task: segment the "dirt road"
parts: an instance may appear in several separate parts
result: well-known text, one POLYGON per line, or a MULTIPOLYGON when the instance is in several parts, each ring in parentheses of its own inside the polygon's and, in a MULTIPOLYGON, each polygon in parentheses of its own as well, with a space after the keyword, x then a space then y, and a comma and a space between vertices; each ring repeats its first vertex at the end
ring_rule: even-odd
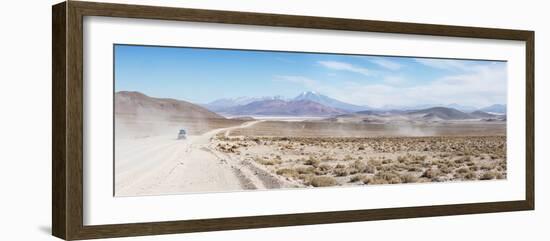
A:
POLYGON ((249 189, 258 189, 271 188, 278 185, 276 180, 249 163, 238 160, 233 160, 228 156, 211 148, 211 140, 216 134, 225 132, 226 137, 232 130, 250 127, 263 121, 250 121, 238 126, 216 129, 197 136, 189 136, 187 140, 177 140, 174 135, 165 135, 131 139, 116 139, 115 168, 115 196, 152 195, 203 192, 230 191, 249 189))

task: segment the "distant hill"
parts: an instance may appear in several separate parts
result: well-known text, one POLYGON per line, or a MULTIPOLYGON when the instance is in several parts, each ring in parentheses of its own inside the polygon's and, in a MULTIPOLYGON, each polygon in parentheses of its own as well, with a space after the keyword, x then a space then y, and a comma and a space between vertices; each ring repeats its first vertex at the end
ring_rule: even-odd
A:
POLYGON ((470 114, 472 117, 479 118, 494 118, 498 116, 493 114, 492 114, 482 111, 478 110, 478 111, 471 112, 470 114))
POLYGON ((352 112, 368 110, 371 109, 367 106, 363 106, 355 105, 343 102, 327 96, 325 95, 320 94, 313 91, 306 91, 297 96, 293 99, 294 101, 307 100, 311 101, 316 102, 323 105, 335 108, 352 112))
POLYGON ((257 101, 268 100, 272 100, 283 99, 282 97, 278 96, 266 96, 264 97, 246 97, 226 98, 218 99, 203 105, 202 106, 212 111, 224 111, 225 109, 234 107, 242 105, 246 105, 253 102, 257 101))
POLYGON ((368 110, 364 110, 366 111, 361 111, 355 112, 356 114, 365 115, 370 115, 378 113, 376 111, 368 110))
POLYGON ((498 104, 493 104, 495 105, 488 106, 480 109, 480 111, 489 112, 495 113, 504 114, 506 113, 507 107, 506 105, 498 104))
POLYGON ((470 112, 475 110, 478 108, 471 106, 466 105, 462 105, 455 103, 451 103, 453 104, 444 105, 444 107, 451 108, 464 112, 470 112))
POLYGON ((452 120, 458 120, 471 119, 476 118, 471 115, 467 113, 451 108, 443 107, 442 107, 433 107, 431 108, 413 111, 409 112, 408 114, 422 117, 426 119, 431 119, 452 120))
POLYGON ((436 107, 443 107, 455 109, 464 112, 469 112, 477 110, 477 108, 472 106, 465 105, 461 105, 456 103, 451 103, 453 104, 424 104, 407 106, 403 105, 386 105, 380 108, 378 108, 378 110, 383 111, 392 111, 399 110, 403 111, 408 110, 415 110, 426 109, 436 107))
POLYGON ((180 117, 197 119, 208 118, 225 118, 200 106, 185 101, 173 99, 159 98, 150 97, 140 92, 121 91, 116 93, 115 94, 115 115, 137 115, 138 117, 142 116, 146 118, 165 117, 180 117))
POLYGON ((256 101, 245 105, 227 109, 221 113, 235 115, 260 115, 283 116, 329 116, 347 113, 346 111, 331 107, 326 106, 319 103, 307 100, 297 100, 287 101, 279 99, 274 100, 268 100, 256 101))

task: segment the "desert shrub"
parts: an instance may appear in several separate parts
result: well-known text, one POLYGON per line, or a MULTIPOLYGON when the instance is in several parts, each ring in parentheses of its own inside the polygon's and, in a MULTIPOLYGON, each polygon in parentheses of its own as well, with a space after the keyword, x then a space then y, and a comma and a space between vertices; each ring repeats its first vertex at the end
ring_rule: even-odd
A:
POLYGON ((496 174, 495 173, 490 171, 491 172, 486 172, 481 175, 479 179, 482 180, 491 180, 495 178, 496 176, 496 174))
POLYGON ((258 163, 259 163, 263 165, 274 165, 281 164, 282 162, 282 160, 278 159, 266 159, 259 157, 257 157, 253 159, 258 163))
POLYGON ((366 171, 367 167, 367 165, 361 161, 357 160, 356 161, 348 165, 349 172, 352 174, 359 173, 363 173, 366 171))
POLYGON ((452 172, 452 169, 450 167, 446 166, 439 166, 438 168, 440 172, 444 174, 448 174, 452 172))
POLYGON ((340 176, 338 177, 345 176, 349 175, 349 171, 345 168, 334 168, 336 169, 332 169, 334 170, 332 171, 335 176, 340 176))
POLYGON ((365 179, 365 175, 360 174, 356 174, 358 175, 355 175, 351 177, 349 182, 356 182, 361 181, 365 179))
POLYGON ((368 177, 362 180, 364 184, 372 185, 385 184, 389 184, 389 182, 384 179, 377 177, 368 177))
POLYGON ((476 179, 476 174, 473 172, 469 172, 463 175, 464 180, 465 179, 468 180, 472 180, 476 179))
POLYGON ((308 167, 298 167, 294 169, 300 174, 310 174, 314 173, 315 169, 315 168, 310 166, 308 167))
POLYGON ((425 155, 417 155, 419 156, 414 156, 415 161, 422 161, 422 162, 426 160, 427 156, 425 155))
POLYGON ((283 169, 278 169, 276 172, 276 174, 289 178, 296 178, 299 174, 296 170, 288 168, 281 168, 283 169))
POLYGON ((305 165, 318 166, 320 163, 320 161, 312 156, 310 156, 309 159, 307 159, 304 163, 305 165))
POLYGON ((407 171, 410 172, 418 172, 422 171, 422 169, 418 167, 414 166, 412 166, 408 168, 407 171))
POLYGON ((464 167, 463 167, 455 171, 454 177, 455 179, 472 180, 476 179, 477 177, 475 173, 468 168, 464 167))
POLYGON ((441 158, 445 158, 450 157, 450 154, 448 153, 443 153, 439 155, 441 158))
POLYGON ((460 164, 467 162, 470 162, 471 161, 471 157, 469 156, 466 156, 459 158, 454 161, 455 163, 460 164))
POLYGON ((320 187, 333 186, 338 185, 337 181, 333 177, 325 176, 315 176, 317 177, 313 177, 309 180, 309 184, 315 187, 320 187))
POLYGON ((329 155, 325 155, 321 158, 322 159, 320 160, 325 162, 333 160, 334 159, 329 156, 329 155))
POLYGON ((430 178, 428 179, 433 179, 440 175, 440 171, 436 169, 428 168, 430 169, 425 170, 423 174, 422 173, 421 177, 430 178))
POLYGON ((401 176, 401 182, 404 183, 414 183, 418 182, 418 178, 416 176, 409 174, 403 174, 405 175, 401 176))
POLYGON ((379 172, 374 176, 376 177, 384 180, 391 184, 394 184, 401 183, 401 179, 399 175, 397 173, 389 171, 381 171, 383 172, 379 172))
POLYGON ((315 174, 318 175, 324 175, 328 173, 332 168, 330 165, 326 164, 323 164, 319 165, 315 171, 315 174))
POLYGON ((367 173, 372 174, 376 172, 376 168, 373 166, 367 165, 364 171, 364 173, 367 173))
POLYGON ((394 170, 394 166, 392 165, 382 165, 384 166, 380 166, 378 169, 383 172, 390 172, 394 170))
POLYGON ((382 163, 378 160, 371 158, 370 160, 369 158, 368 164, 369 166, 373 166, 377 167, 382 165, 382 163))
POLYGON ((309 174, 299 174, 298 177, 298 179, 302 180, 304 183, 309 185, 309 184, 314 176, 315 175, 309 174))
POLYGON ((489 163, 485 163, 481 165, 480 168, 481 170, 488 171, 493 169, 497 166, 494 164, 489 163))

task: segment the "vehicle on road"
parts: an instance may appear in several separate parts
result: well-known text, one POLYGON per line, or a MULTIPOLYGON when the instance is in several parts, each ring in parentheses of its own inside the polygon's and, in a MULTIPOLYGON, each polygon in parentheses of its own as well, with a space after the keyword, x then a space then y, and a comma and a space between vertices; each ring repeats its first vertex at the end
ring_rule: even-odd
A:
POLYGON ((187 133, 185 129, 180 129, 178 133, 177 138, 179 140, 186 139, 187 135, 187 133))

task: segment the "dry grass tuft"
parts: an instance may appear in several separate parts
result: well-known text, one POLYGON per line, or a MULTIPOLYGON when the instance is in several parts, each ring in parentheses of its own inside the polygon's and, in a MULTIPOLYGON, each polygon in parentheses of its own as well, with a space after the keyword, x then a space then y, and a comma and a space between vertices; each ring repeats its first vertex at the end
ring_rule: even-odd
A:
POLYGON ((415 176, 411 174, 405 174, 401 176, 401 182, 404 183, 414 183, 418 182, 418 177, 415 176))
POLYGON ((481 175, 479 179, 482 180, 491 180, 496 178, 496 173, 495 173, 491 171, 487 172, 486 172, 481 175))
POLYGON ((258 157, 254 158, 254 161, 263 165, 278 165, 282 163, 282 160, 280 159, 266 159, 261 157, 258 157))
POLYGON ((289 178, 295 178, 299 175, 298 171, 297 171, 293 169, 287 168, 283 168, 276 171, 276 174, 279 175, 289 178))
POLYGON ((310 165, 316 167, 320 164, 320 160, 319 160, 312 156, 310 156, 309 159, 308 159, 303 163, 306 165, 310 165))
POLYGON ((338 185, 338 182, 333 177, 327 176, 315 176, 317 177, 313 177, 309 180, 309 184, 312 186, 317 187, 321 187, 334 186, 338 185))
POLYGON ((366 177, 367 176, 360 174, 356 174, 358 175, 355 175, 351 177, 349 182, 354 183, 352 182, 356 182, 363 181, 366 177))
POLYGON ((439 170, 430 168, 430 169, 425 170, 421 177, 424 177, 433 180, 438 177, 441 173, 439 170))

